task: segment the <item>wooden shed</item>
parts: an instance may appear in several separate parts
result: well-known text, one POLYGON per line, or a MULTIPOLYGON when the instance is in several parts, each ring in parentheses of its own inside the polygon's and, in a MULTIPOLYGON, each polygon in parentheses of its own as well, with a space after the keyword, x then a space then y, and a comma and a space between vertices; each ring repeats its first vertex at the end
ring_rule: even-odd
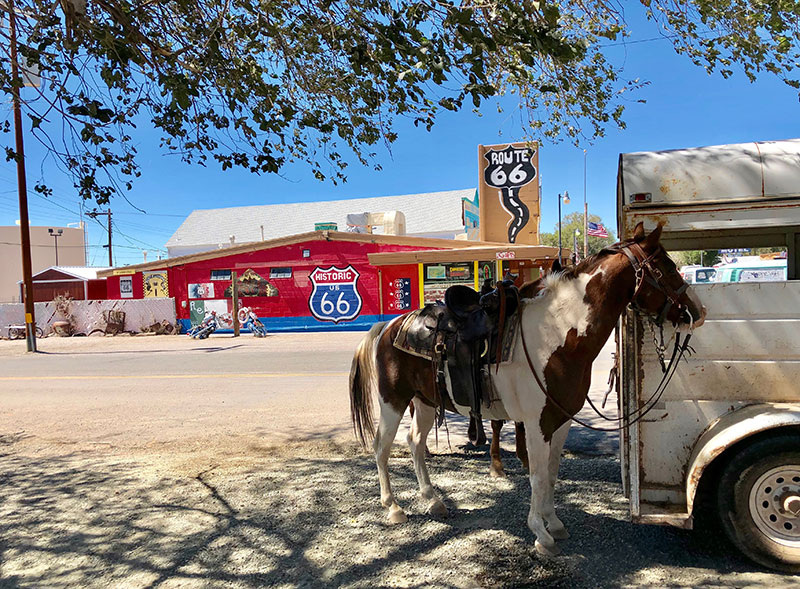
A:
POLYGON ((98 278, 97 273, 105 268, 52 266, 33 275, 33 282, 34 302, 46 302, 51 301, 58 295, 65 295, 77 300, 100 300, 106 298, 106 277, 98 278))

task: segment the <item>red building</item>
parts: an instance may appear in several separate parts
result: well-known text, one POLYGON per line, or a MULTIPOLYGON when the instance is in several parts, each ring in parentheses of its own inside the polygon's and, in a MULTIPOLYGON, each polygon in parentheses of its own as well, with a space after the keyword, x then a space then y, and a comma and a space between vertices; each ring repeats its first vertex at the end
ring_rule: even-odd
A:
MULTIPOLYGON (((232 311, 232 282, 235 274, 240 306, 251 307, 271 331, 324 330, 364 330, 374 323, 419 307, 424 297, 426 279, 421 264, 411 261, 377 266, 370 263, 369 254, 429 250, 464 250, 478 246, 484 258, 495 250, 513 250, 517 247, 531 248, 552 258, 554 247, 522 246, 402 236, 350 233, 331 231, 315 231, 297 235, 104 271, 99 274, 106 277, 108 299, 155 297, 174 297, 176 304, 177 316, 184 328, 200 321, 207 311, 214 310, 221 315, 232 311)), ((499 265, 493 257, 489 263, 472 261, 435 269, 429 273, 433 280, 456 281, 478 286, 488 271, 494 279, 499 265)))

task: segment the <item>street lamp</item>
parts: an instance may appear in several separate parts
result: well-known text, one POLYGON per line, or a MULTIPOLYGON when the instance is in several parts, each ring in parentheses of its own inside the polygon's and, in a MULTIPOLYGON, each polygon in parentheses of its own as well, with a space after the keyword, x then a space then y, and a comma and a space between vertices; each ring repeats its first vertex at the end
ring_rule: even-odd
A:
POLYGON ((579 229, 575 229, 573 240, 573 260, 576 265, 579 259, 578 248, 578 237, 581 233, 579 229))
POLYGON ((58 266, 58 256, 57 239, 63 235, 63 229, 59 229, 55 230, 49 227, 48 231, 50 235, 54 238, 55 250, 55 265, 58 266))
POLYGON ((570 201, 568 191, 564 191, 564 193, 558 195, 558 249, 558 257, 559 263, 561 263, 562 257, 562 251, 561 216, 561 204, 563 199, 564 205, 569 204, 570 201))

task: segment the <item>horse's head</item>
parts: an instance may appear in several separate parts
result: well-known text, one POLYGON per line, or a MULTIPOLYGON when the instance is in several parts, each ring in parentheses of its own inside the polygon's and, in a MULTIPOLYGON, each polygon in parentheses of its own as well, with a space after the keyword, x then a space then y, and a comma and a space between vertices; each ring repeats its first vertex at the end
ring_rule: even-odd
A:
POLYGON ((646 236, 642 222, 636 226, 632 241, 620 243, 620 248, 627 256, 635 272, 636 283, 632 302, 638 310, 656 317, 659 323, 669 321, 675 325, 688 324, 698 328, 705 320, 706 310, 696 295, 680 274, 675 263, 671 260, 661 243, 662 224, 658 225, 650 234, 646 236))

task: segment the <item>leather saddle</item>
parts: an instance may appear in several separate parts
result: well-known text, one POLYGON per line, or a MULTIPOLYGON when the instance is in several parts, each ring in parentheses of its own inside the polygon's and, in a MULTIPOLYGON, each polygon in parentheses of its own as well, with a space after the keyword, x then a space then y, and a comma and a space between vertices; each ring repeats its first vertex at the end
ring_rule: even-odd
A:
POLYGON ((482 400, 490 403, 492 390, 487 369, 492 357, 489 352, 492 345, 498 348, 506 318, 516 310, 517 296, 506 296, 507 289, 516 287, 500 284, 498 289, 482 297, 475 290, 463 285, 454 285, 446 290, 444 303, 438 301, 408 315, 393 344, 400 349, 431 360, 437 389, 441 395, 449 394, 456 405, 469 406, 475 417, 480 417, 482 400), (513 299, 514 304, 507 303, 513 299))

